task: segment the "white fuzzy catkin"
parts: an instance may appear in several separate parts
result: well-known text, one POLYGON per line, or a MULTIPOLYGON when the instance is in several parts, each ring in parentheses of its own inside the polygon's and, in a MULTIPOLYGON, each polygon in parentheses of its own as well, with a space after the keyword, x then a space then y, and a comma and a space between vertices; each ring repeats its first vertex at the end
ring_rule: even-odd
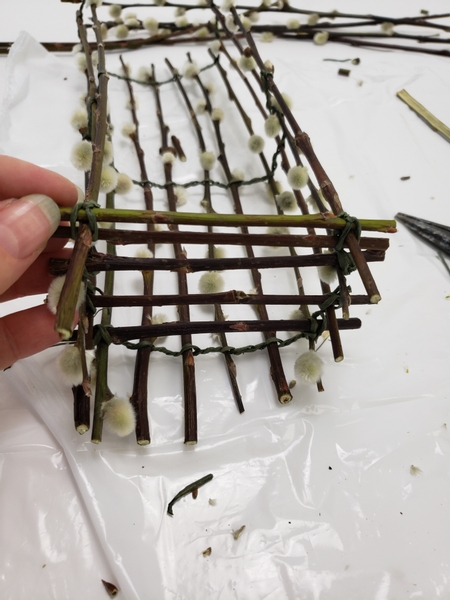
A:
POLYGON ((216 108, 212 110, 211 114, 211 118, 213 121, 217 121, 222 122, 224 118, 224 111, 220 108, 216 108))
POLYGON ((91 54, 91 58, 92 64, 94 68, 98 66, 98 51, 93 51, 91 54))
MULTIPOLYGON (((214 246, 213 250, 213 254, 214 258, 223 258, 226 256, 226 252, 225 248, 218 246, 214 246)), ((208 252, 206 256, 208 257, 208 252)))
POLYGON ((223 291, 225 284, 224 280, 222 276, 219 272, 211 271, 203 274, 199 281, 199 289, 200 293, 205 294, 217 293, 223 291))
POLYGON ((117 173, 117 183, 115 189, 115 193, 121 195, 125 195, 131 190, 133 186, 133 182, 129 176, 124 173, 117 173))
POLYGON ((122 127, 121 132, 123 136, 128 137, 136 132, 136 125, 133 123, 124 123, 122 127))
POLYGON ((173 164, 175 161, 175 156, 172 152, 168 151, 166 152, 164 152, 162 156, 162 160, 163 164, 173 164))
POLYGON ((106 24, 105 23, 101 23, 100 29, 101 37, 102 41, 106 40, 108 36, 108 28, 106 24))
POLYGON ((71 52, 74 56, 75 55, 79 53, 82 52, 83 48, 81 43, 76 43, 72 48, 71 52))
POLYGON ((153 258, 153 254, 149 248, 147 247, 141 247, 136 251, 135 256, 138 258, 149 258, 147 259, 153 258))
POLYGON ((151 321, 152 325, 156 325, 163 324, 169 322, 168 319, 167 315, 163 313, 156 313, 151 317, 151 321))
MULTIPOLYGON (((55 278, 50 285, 48 290, 47 301, 47 306, 52 313, 56 315, 57 308, 66 276, 64 275, 55 278)), ((78 309, 84 300, 86 293, 86 288, 84 282, 82 282, 80 288, 78 299, 76 305, 76 309, 78 309)))
POLYGON ((226 17, 226 28, 231 32, 236 32, 238 29, 238 25, 236 25, 234 19, 233 14, 232 16, 231 14, 226 17))
POLYGON ((136 78, 139 81, 143 82, 147 82, 150 80, 151 74, 149 68, 144 66, 141 66, 138 70, 138 72, 136 78))
MULTIPOLYGON (((83 380, 82 364, 80 351, 77 346, 67 345, 58 356, 58 365, 61 371, 61 375, 66 383, 72 386, 76 386, 81 384, 83 380)), ((91 366, 95 356, 95 350, 87 350, 85 353, 87 370, 88 374, 90 373, 91 366)))
POLYGON ((185 15, 186 13, 186 9, 183 7, 176 7, 174 14, 175 17, 179 17, 185 15))
POLYGON ((92 162, 93 156, 92 143, 86 140, 83 140, 78 142, 73 146, 70 159, 72 163, 76 169, 86 171, 90 170, 92 162))
MULTIPOLYGON (((288 108, 291 109, 293 104, 292 100, 288 94, 284 93, 281 94, 281 95, 288 108)), ((282 112, 278 101, 273 95, 270 100, 271 105, 277 110, 280 112, 282 112)))
POLYGON ((109 7, 109 15, 114 18, 116 18, 120 17, 122 10, 122 6, 118 5, 119 4, 114 4, 109 7))
MULTIPOLYGON (((318 275, 321 281, 330 285, 336 280, 337 276, 337 272, 335 267, 330 265, 324 265, 317 267, 318 275)), ((331 254, 330 250, 325 250, 322 254, 331 254)))
POLYGON ((177 206, 182 206, 186 204, 188 196, 187 192, 185 188, 181 186, 175 186, 174 191, 174 193, 176 197, 176 202, 177 206))
POLYGON ((114 33, 117 39, 124 39, 128 37, 129 31, 128 27, 123 24, 119 24, 121 25, 116 26, 114 30, 114 33))
POLYGON ((190 63, 187 63, 183 71, 183 75, 188 79, 192 79, 195 77, 199 74, 199 69, 197 63, 193 62, 188 62, 190 63))
POLYGON ((107 429, 114 433, 120 437, 125 437, 134 431, 136 423, 136 418, 134 410, 130 402, 115 396, 108 401, 103 403, 102 407, 103 413, 103 421, 107 429))
POLYGON ((206 171, 210 171, 214 166, 216 158, 213 152, 209 151, 206 151, 201 154, 200 155, 200 161, 202 168, 206 171))
POLYGON ((290 19, 289 19, 286 24, 287 29, 291 30, 295 30, 299 28, 300 24, 299 20, 294 18, 290 19))
POLYGON ((297 209, 297 201, 294 194, 289 191, 285 191, 280 194, 276 196, 275 200, 280 209, 284 212, 291 212, 297 209))
POLYGON ((239 181, 244 181, 245 179, 245 174, 243 170, 239 169, 236 169, 231 172, 232 180, 239 181))
MULTIPOLYGON (((317 213, 321 212, 320 211, 320 210, 316 202, 316 201, 312 195, 311 195, 306 198, 306 202, 310 205, 312 212, 317 213)), ((325 199, 321 190, 317 190, 317 192, 324 205, 326 209, 326 210, 330 210, 330 208, 329 204, 325 199)))
POLYGON ((337 276, 337 272, 335 267, 330 265, 324 265, 317 267, 319 277, 321 281, 330 285, 336 280, 337 276))
POLYGON ((166 2, 166 0, 155 0, 154 4, 155 3, 158 6, 164 6, 166 2))
POLYGON ((231 7, 234 7, 235 5, 235 0, 224 0, 224 1, 221 6, 222 11, 226 12, 230 11, 231 7))
POLYGON ((275 200, 276 195, 280 195, 283 191, 283 187, 280 181, 275 180, 274 183, 273 181, 276 191, 275 197, 272 188, 272 186, 268 183, 265 184, 266 190, 268 195, 271 200, 275 200))
POLYGON ((253 23, 254 23, 258 22, 260 17, 259 12, 255 11, 253 11, 248 14, 248 16, 249 20, 253 23))
POLYGON ((241 17, 241 22, 243 26, 246 31, 250 31, 252 26, 252 22, 251 21, 248 17, 242 16, 241 17))
POLYGON ((196 31, 195 36, 201 38, 205 38, 209 36, 210 32, 208 28, 206 27, 201 27, 196 31))
POLYGON ((275 35, 271 32, 268 31, 264 32, 263 32, 261 36, 260 41, 265 43, 269 43, 273 42, 274 36, 275 35))
POLYGON ((213 83, 211 82, 205 82, 204 84, 204 88, 206 89, 210 96, 214 94, 216 90, 216 89, 213 83))
POLYGON ((383 22, 381 25, 381 31, 387 35, 391 36, 392 35, 394 34, 394 24, 391 22, 383 22))
POLYGON ((87 6, 95 5, 96 6, 101 6, 102 2, 102 0, 87 0, 86 5, 87 6))
POLYGON ((86 109, 82 107, 75 109, 71 116, 70 121, 73 128, 77 131, 81 129, 86 129, 88 122, 88 117, 86 109))
POLYGON ((289 318, 291 320, 300 320, 305 318, 305 316, 302 310, 300 309, 295 309, 290 313, 289 318))
POLYGON ((179 28, 185 28, 189 26, 190 24, 186 16, 182 16, 175 19, 175 25, 179 28))
POLYGON ((82 52, 78 52, 75 56, 75 62, 78 69, 83 72, 86 71, 87 67, 86 55, 82 52))
POLYGON ((125 14, 124 13, 123 17, 125 20, 130 19, 137 19, 137 14, 133 12, 129 12, 125 14))
POLYGON ((307 167, 298 165, 290 168, 287 175, 288 181, 292 188, 298 190, 304 187, 308 183, 309 177, 307 167))
POLYGON ((221 46, 221 41, 219 40, 214 40, 209 44, 209 48, 214 55, 215 55, 219 54, 221 46))
POLYGON ((104 166, 102 169, 100 179, 100 191, 104 193, 108 193, 114 190, 117 184, 118 176, 118 172, 111 166, 104 166))
POLYGON ((265 122, 264 125, 265 132, 268 137, 273 138, 277 136, 280 131, 281 127, 279 120, 277 115, 273 114, 268 117, 265 122))
POLYGON ((251 71, 255 69, 256 67, 256 62, 253 56, 248 56, 242 55, 239 60, 239 66, 242 71, 251 71))
POLYGON ((197 114, 201 114, 205 113, 206 109, 206 100, 202 99, 201 99, 197 102, 196 107, 196 112, 197 114))
POLYGON ((143 23, 144 28, 152 35, 156 35, 158 31, 159 26, 159 22, 155 19, 150 17, 144 20, 143 23))
POLYGON ((287 227, 280 226, 276 226, 274 227, 268 227, 267 230, 267 234, 272 235, 289 235, 290 231, 287 227))
POLYGON ((319 22, 320 17, 318 13, 313 13, 309 15, 307 22, 307 24, 312 26, 317 24, 318 20, 319 22))
POLYGON ((134 18, 126 18, 124 22, 125 26, 126 26, 129 28, 138 28, 140 27, 140 23, 138 19, 134 18))
POLYGON ((112 142, 109 140, 105 140, 104 146, 103 165, 108 165, 112 163, 114 157, 113 148, 112 142))
POLYGON ((249 138, 248 143, 248 147, 250 151, 256 154, 260 154, 263 151, 265 142, 264 141, 264 140, 261 136, 257 135, 253 135, 249 138))
POLYGON ((318 382, 322 375, 323 361, 314 350, 309 350, 298 357, 294 365, 294 369, 296 377, 304 382, 313 384, 318 382))
POLYGON ((325 45, 327 42, 329 38, 329 33, 326 31, 322 31, 316 33, 313 38, 313 42, 317 45, 325 45))

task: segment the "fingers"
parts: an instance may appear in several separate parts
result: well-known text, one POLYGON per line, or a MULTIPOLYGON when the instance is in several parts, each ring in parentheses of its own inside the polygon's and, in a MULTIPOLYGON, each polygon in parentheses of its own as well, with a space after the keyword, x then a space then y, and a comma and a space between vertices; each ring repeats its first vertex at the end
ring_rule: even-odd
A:
POLYGON ((56 229, 60 221, 59 207, 47 196, 35 194, 24 197, 17 200, 7 200, 0 203, 0 294, 4 293, 25 271, 35 260, 44 249, 49 238, 56 229))
MULTIPOLYGON (((0 302, 8 301, 17 298, 38 294, 46 293, 54 277, 49 274, 49 262, 50 258, 61 258, 70 259, 72 253, 71 249, 60 250, 56 252, 48 249, 48 245, 46 251, 42 253, 14 284, 0 296, 0 302)), ((63 242, 65 240, 57 240, 63 242)))
POLYGON ((0 171, 2 174, 0 181, 0 201, 12 198, 19 198, 31 194, 42 194, 51 197, 58 205, 65 206, 71 206, 84 197, 82 191, 66 178, 58 174, 30 163, 14 158, 3 155, 0 158, 0 171))
POLYGON ((45 305, 42 305, 37 307, 11 314, 0 319, 0 369, 5 369, 21 358, 28 357, 45 349, 59 341, 59 336, 54 330, 54 317, 45 305))

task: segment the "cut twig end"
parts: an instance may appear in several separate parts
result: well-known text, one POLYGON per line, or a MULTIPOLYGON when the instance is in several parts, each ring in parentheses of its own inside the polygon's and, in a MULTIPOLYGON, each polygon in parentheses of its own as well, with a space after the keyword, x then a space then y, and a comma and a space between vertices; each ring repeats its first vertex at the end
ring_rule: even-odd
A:
POLYGON ((76 431, 81 435, 82 435, 88 431, 89 430, 89 426, 85 425, 87 424, 83 424, 76 427, 76 431))
POLYGON ((287 404, 292 401, 293 397, 290 393, 285 393, 281 395, 280 394, 279 400, 281 404, 287 404))
POLYGON ((374 295, 370 296, 370 303, 375 304, 377 304, 381 299, 381 298, 380 294, 372 294, 374 295))

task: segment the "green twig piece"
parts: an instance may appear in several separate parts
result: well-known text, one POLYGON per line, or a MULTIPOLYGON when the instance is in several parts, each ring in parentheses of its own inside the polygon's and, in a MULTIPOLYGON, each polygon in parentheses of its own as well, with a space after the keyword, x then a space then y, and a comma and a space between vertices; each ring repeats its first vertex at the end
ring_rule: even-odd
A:
POLYGON ((167 512, 170 516, 174 516, 173 511, 173 505, 179 500, 185 496, 191 493, 196 489, 201 487, 213 479, 213 475, 209 474, 190 484, 177 493, 175 497, 171 501, 168 505, 167 512))
POLYGON ((450 142, 450 128, 443 123, 414 98, 404 89, 395 94, 432 129, 441 135, 446 141, 450 142))

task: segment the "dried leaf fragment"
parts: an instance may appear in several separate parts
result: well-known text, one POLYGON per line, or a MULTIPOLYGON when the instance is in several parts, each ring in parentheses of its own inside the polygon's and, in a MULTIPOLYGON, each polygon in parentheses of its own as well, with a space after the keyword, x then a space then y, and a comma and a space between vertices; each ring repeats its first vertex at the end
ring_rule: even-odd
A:
POLYGON ((106 590, 110 597, 115 597, 117 594, 119 590, 118 589, 115 585, 104 580, 101 580, 106 590))
POLYGON ((410 474, 414 476, 416 476, 422 473, 422 470, 418 467, 414 465, 411 465, 410 468, 410 474))
POLYGON ((206 557, 211 555, 212 549, 213 548, 209 547, 207 549, 202 552, 202 554, 205 558, 206 557))
POLYGON ((237 530, 233 530, 233 537, 236 541, 237 540, 240 538, 244 531, 246 527, 247 526, 243 525, 237 530))

